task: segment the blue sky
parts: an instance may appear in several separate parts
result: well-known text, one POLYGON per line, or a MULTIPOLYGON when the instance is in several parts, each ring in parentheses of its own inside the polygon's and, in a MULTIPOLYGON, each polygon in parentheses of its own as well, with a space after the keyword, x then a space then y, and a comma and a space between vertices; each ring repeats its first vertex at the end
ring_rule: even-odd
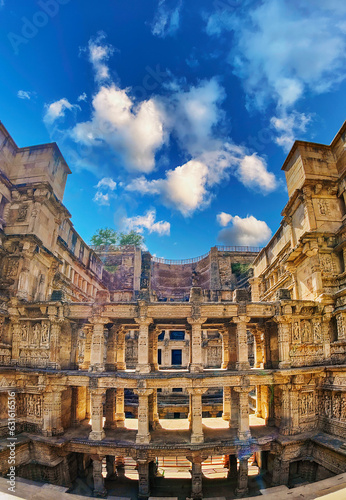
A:
POLYGON ((314 0, 305 2, 294 0, 130 0, 124 1, 92 0, 0 0, 0 42, 1 64, 0 99, 1 119, 19 146, 56 141, 73 173, 68 179, 64 200, 77 230, 87 242, 98 228, 107 226, 122 231, 133 229, 143 232, 150 253, 167 258, 190 258, 206 253, 214 244, 263 246, 277 229, 281 219, 280 212, 288 200, 281 166, 295 138, 329 144, 345 119, 346 5, 338 0, 314 0))

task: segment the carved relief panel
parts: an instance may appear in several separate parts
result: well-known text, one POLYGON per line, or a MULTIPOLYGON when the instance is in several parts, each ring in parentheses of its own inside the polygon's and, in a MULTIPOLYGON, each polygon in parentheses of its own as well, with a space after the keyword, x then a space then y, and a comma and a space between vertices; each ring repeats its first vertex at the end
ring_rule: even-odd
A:
POLYGON ((42 415, 42 396, 39 394, 23 394, 19 393, 17 397, 17 413, 19 417, 29 417, 35 419, 41 419, 42 415))

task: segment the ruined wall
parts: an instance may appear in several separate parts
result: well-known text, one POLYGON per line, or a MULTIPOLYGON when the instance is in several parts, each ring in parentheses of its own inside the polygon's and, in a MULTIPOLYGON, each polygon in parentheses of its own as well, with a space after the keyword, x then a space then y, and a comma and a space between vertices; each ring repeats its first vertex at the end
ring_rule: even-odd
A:
POLYGON ((104 283, 110 291, 128 291, 132 292, 139 289, 139 285, 141 262, 141 250, 133 246, 115 248, 101 249, 98 254, 104 264, 103 279, 104 283))
POLYGON ((158 262, 152 262, 151 273, 151 285, 152 291, 155 291, 159 299, 168 298, 173 298, 188 299, 191 286, 197 286, 206 289, 210 289, 210 260, 209 255, 196 263, 177 264, 169 264, 158 262))

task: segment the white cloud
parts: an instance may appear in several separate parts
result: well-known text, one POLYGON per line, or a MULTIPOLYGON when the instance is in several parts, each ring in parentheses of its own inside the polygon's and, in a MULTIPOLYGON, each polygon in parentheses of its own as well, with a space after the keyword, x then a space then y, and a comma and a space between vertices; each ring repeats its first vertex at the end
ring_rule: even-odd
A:
POLYGON ((237 171, 237 175, 242 183, 247 187, 256 190, 258 189, 265 194, 270 192, 277 188, 277 182, 274 174, 268 171, 265 160, 259 157, 255 154, 250 155, 246 155, 240 160, 239 167, 237 171))
POLYGON ((86 101, 87 97, 87 95, 84 91, 82 94, 78 96, 77 100, 78 102, 81 101, 86 101))
POLYGON ((134 230, 141 233, 146 229, 150 233, 157 233, 159 236, 168 235, 170 234, 170 223, 166 221, 156 221, 156 212, 154 209, 146 212, 146 214, 141 216, 136 216, 131 218, 127 218, 122 221, 124 225, 128 231, 134 230))
POLYGON ((167 36, 171 36, 179 29, 180 23, 180 12, 182 5, 182 0, 159 0, 157 12, 156 13, 151 27, 153 35, 163 38, 167 36))
POLYGON ((61 118, 65 116, 65 109, 71 110, 76 109, 80 109, 79 105, 74 105, 69 102, 66 98, 62 98, 62 99, 45 106, 44 122, 48 125, 51 125, 56 119, 61 118))
POLYGON ((224 227, 228 225, 228 223, 232 220, 232 216, 229 214, 224 212, 220 212, 222 213, 217 214, 217 221, 219 224, 220 225, 224 227))
POLYGON ((76 142, 92 146, 108 146, 125 167, 132 171, 151 172, 155 166, 155 153, 164 143, 163 123, 161 113, 154 100, 150 99, 139 104, 135 105, 125 90, 118 88, 113 84, 109 86, 102 86, 92 100, 93 112, 90 121, 77 124, 72 130, 71 135, 76 142))
POLYGON ((286 0, 266 0, 250 12, 249 18, 243 20, 237 27, 237 51, 238 58, 235 63, 235 70, 246 79, 247 90, 254 96, 260 90, 260 101, 267 100, 272 94, 276 98, 278 105, 285 108, 295 103, 302 95, 304 91, 309 89, 317 93, 329 90, 334 83, 345 77, 345 50, 344 35, 335 23, 335 15, 340 22, 342 13, 336 5, 328 11, 321 6, 316 8, 315 2, 304 5, 286 0))
POLYGON ((113 179, 108 177, 105 177, 101 179, 96 186, 96 188, 107 188, 111 190, 112 191, 114 191, 117 185, 117 184, 113 179))
POLYGON ((107 193, 105 194, 100 191, 97 191, 93 199, 94 202, 101 206, 108 206, 110 205, 109 200, 109 194, 107 193))
MULTIPOLYGON (((232 33, 230 44, 228 61, 233 67, 235 74, 239 76, 246 93, 248 107, 256 107, 262 110, 274 103, 277 108, 274 119, 285 120, 290 114, 293 106, 309 92, 315 94, 329 91, 346 77, 345 67, 346 63, 345 38, 346 8, 339 1, 326 2, 319 0, 312 2, 293 2, 289 0, 264 0, 254 4, 247 2, 239 3, 236 9, 219 9, 206 18, 207 24, 207 33, 212 36, 219 36, 228 31, 232 33)), ((283 134, 281 129, 276 142, 287 150, 292 141, 290 134, 283 134)), ((298 132, 305 129, 306 122, 301 126, 295 127, 298 132)), ((311 117, 304 115, 308 122, 311 117)))
POLYGON ((179 211, 185 216, 191 215, 194 211, 204 209, 210 202, 213 195, 212 188, 223 180, 227 180, 230 174, 235 174, 245 186, 259 190, 266 194, 276 188, 276 180, 274 174, 267 171, 264 160, 256 156, 246 156, 243 149, 226 143, 223 149, 205 152, 195 159, 166 172, 165 177, 160 179, 148 180, 142 176, 134 180, 125 187, 129 191, 137 192, 143 195, 158 195, 166 206, 171 207, 179 211))
POLYGON ((20 90, 17 93, 17 97, 21 99, 25 99, 30 100, 35 94, 35 92, 20 90))
POLYGON ((218 241, 219 241, 226 245, 243 246, 256 246, 267 243, 271 236, 271 230, 264 221, 258 220, 252 215, 244 218, 237 216, 231 216, 231 226, 221 230, 218 235, 218 241))
POLYGON ((291 148, 296 138, 298 133, 305 133, 307 125, 311 122, 311 116, 305 114, 303 113, 293 112, 289 114, 284 113, 280 116, 271 118, 271 124, 278 134, 275 140, 277 144, 281 146, 287 153, 291 148))
POLYGON ((221 122, 224 117, 224 112, 220 106, 226 95, 224 90, 215 77, 209 80, 202 80, 197 86, 192 86, 187 90, 183 90, 177 86, 176 91, 169 99, 164 102, 165 108, 165 117, 166 125, 173 130, 179 141, 181 147, 192 155, 197 155, 206 150, 214 148, 214 128, 221 122))
POLYGON ((106 62, 114 52, 114 48, 110 45, 105 43, 106 36, 103 32, 99 32, 96 37, 89 40, 88 45, 89 60, 93 66, 95 73, 95 80, 98 82, 104 82, 110 78, 109 69, 106 62))
POLYGON ((206 188, 208 169, 206 165, 198 161, 192 160, 182 165, 177 167, 173 170, 167 170, 165 178, 150 181, 142 177, 134 180, 125 188, 129 191, 134 191, 143 194, 160 195, 162 202, 166 205, 177 209, 185 216, 189 215, 197 209, 208 203, 208 192, 206 188))

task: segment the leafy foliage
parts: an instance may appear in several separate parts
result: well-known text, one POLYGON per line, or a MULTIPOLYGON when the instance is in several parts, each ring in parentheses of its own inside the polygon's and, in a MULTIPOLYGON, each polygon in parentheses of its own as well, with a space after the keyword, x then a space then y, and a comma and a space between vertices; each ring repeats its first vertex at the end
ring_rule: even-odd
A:
POLYGON ((98 229, 95 234, 91 237, 91 241, 92 245, 96 246, 113 245, 117 245, 118 235, 116 231, 110 228, 105 228, 103 229, 98 229))
POLYGON ((231 266, 232 273, 236 276, 239 276, 247 272, 250 268, 251 267, 250 264, 234 263, 232 263, 231 266))
POLYGON ((95 234, 91 238, 91 244, 97 247, 115 245, 119 245, 123 246, 132 245, 137 247, 141 247, 144 242, 144 237, 138 233, 133 230, 128 233, 120 233, 120 235, 114 230, 110 228, 104 228, 102 229, 98 229, 95 234))
POLYGON ((141 234, 137 233, 133 230, 128 233, 128 234, 124 233, 120 233, 120 236, 119 245, 133 245, 137 247, 140 247, 144 242, 144 238, 141 234))

